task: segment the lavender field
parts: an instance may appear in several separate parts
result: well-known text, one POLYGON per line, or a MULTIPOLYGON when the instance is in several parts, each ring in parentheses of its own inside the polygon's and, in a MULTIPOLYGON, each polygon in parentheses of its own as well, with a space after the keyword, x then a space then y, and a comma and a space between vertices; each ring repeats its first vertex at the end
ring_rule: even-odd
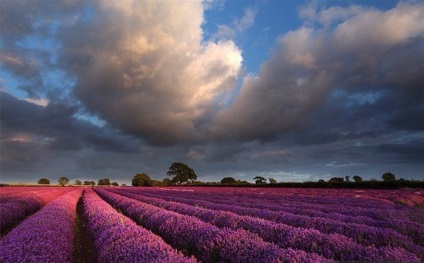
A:
POLYGON ((0 262, 424 262, 424 191, 408 189, 402 190, 366 190, 281 188, 191 187, 92 187, 2 187, 0 191, 0 262))

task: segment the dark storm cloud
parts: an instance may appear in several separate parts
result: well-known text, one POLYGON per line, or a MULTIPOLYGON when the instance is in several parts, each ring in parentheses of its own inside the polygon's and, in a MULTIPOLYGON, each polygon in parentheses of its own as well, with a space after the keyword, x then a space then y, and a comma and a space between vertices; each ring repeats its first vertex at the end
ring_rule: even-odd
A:
POLYGON ((138 151, 136 144, 136 140, 123 135, 108 127, 99 127, 88 122, 76 118, 77 109, 73 106, 61 104, 50 104, 45 107, 21 100, 1 91, 0 101, 2 132, 2 142, 18 141, 23 142, 39 142, 49 149, 66 151, 69 150, 78 150, 84 148, 90 148, 100 151, 129 152, 133 152, 138 151))

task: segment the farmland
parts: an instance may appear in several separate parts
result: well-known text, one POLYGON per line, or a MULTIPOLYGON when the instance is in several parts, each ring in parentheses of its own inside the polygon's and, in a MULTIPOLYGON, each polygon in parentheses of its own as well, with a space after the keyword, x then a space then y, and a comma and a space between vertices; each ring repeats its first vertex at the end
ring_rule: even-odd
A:
POLYGON ((0 262, 223 262, 405 262, 422 262, 424 258, 424 191, 411 189, 397 190, 321 189, 290 188, 182 187, 4 187, 0 189, 0 228, 1 232, 0 249, 0 262))

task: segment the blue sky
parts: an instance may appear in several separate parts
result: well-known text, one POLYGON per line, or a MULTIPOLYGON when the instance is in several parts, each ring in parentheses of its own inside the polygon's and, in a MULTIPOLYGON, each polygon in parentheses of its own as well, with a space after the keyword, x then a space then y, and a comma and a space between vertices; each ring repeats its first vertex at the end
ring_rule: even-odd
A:
POLYGON ((383 173, 389 171, 407 179, 421 179, 424 171, 424 91, 422 86, 424 66, 424 4, 419 1, 283 1, 271 0, 231 1, 219 0, 197 1, 119 1, 97 0, 55 1, 34 0, 30 1, 5 1, 0 14, 0 57, 1 125, 0 180, 5 182, 36 181, 41 177, 56 178, 67 176, 72 180, 97 180, 104 177, 127 184, 135 173, 145 172, 155 179, 163 179, 171 162, 183 162, 192 167, 202 181, 217 181, 226 176, 252 181, 256 174, 279 181, 299 181, 325 179, 335 176, 353 176, 357 174, 367 179, 380 179, 383 173))

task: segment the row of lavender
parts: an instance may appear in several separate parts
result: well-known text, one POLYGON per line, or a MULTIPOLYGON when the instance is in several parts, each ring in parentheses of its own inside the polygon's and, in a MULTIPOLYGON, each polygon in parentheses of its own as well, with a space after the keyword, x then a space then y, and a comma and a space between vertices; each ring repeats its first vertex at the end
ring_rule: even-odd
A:
POLYGON ((0 224, 0 233, 4 233, 14 225, 18 223, 29 215, 37 211, 47 203, 72 190, 72 188, 38 188, 32 187, 27 188, 23 187, 10 187, 1 189, 0 202, 0 213, 1 217, 0 224))
MULTIPOLYGON (((200 262, 317 262, 330 261, 314 253, 308 253, 302 250, 289 248, 285 249, 264 240, 256 234, 242 229, 221 228, 205 222, 195 217, 181 214, 161 208, 123 196, 101 188, 96 188, 96 192, 105 200, 121 211, 142 226, 150 230, 154 233, 160 236, 173 247, 182 251, 186 254, 195 256, 200 262)), ((410 259, 416 260, 415 256, 410 259)))
MULTIPOLYGON (((332 204, 336 198, 331 199, 327 198, 324 199, 319 197, 313 198, 314 201, 322 199, 321 203, 308 204, 312 198, 305 199, 304 197, 291 197, 289 201, 285 199, 282 201, 274 196, 276 200, 270 200, 268 196, 258 195, 253 197, 249 194, 242 196, 210 194, 205 195, 200 188, 194 192, 184 193, 184 195, 175 191, 144 190, 142 194, 166 199, 170 201, 185 202, 189 204, 199 205, 210 208, 211 207, 220 210, 225 209, 228 205, 232 210, 234 206, 246 208, 251 212, 259 209, 260 213, 271 213, 268 217, 282 216, 298 218, 305 220, 309 220, 311 218, 320 222, 325 219, 326 223, 342 223, 350 225, 363 225, 366 231, 370 226, 378 228, 392 229, 411 238, 416 244, 424 246, 424 224, 419 222, 424 221, 424 217, 421 209, 416 207, 409 207, 402 205, 375 204, 372 200, 368 206, 361 208, 339 203, 337 206, 332 204)), ((131 189, 126 190, 137 193, 137 190, 131 189)), ((362 205, 367 203, 361 200, 362 205)))
MULTIPOLYGON (((78 200, 82 196, 83 188, 68 188, 68 192, 49 202, 37 212, 24 220, 0 240, 0 262, 74 262, 73 254, 75 245, 76 209, 78 200)), ((98 262, 197 262, 194 257, 189 258, 171 247, 158 236, 139 226, 131 220, 118 212, 103 200, 89 188, 84 190, 83 201, 83 216, 87 221, 87 230, 89 238, 93 241, 97 252, 94 256, 98 262)), ((49 190, 59 190, 53 188, 49 190)))
MULTIPOLYGON (((421 209, 416 208, 412 208, 401 205, 395 206, 387 200, 383 201, 379 198, 375 198, 375 190, 369 193, 370 190, 356 190, 356 195, 349 198, 343 189, 332 190, 322 189, 323 195, 319 192, 314 196, 304 188, 304 194, 300 194, 298 189, 296 195, 288 195, 282 194, 292 189, 284 189, 277 192, 275 189, 260 189, 250 188, 240 192, 240 188, 226 188, 224 192, 222 188, 209 188, 201 188, 189 189, 192 191, 185 191, 185 196, 196 199, 200 199, 205 198, 205 193, 215 201, 226 200, 230 199, 239 202, 243 202, 252 205, 258 204, 257 200, 260 200, 259 205, 261 205, 265 202, 271 204, 277 204, 279 208, 283 207, 287 209, 301 206, 302 209, 319 210, 325 213, 334 213, 334 209, 343 206, 348 206, 350 210, 344 210, 339 212, 352 217, 358 215, 375 219, 384 219, 388 216, 396 215, 400 212, 408 216, 412 217, 411 219, 418 222, 424 223, 424 216, 421 209)), ((385 193, 392 199, 391 194, 398 194, 400 199, 411 195, 410 191, 405 190, 404 194, 398 190, 394 192, 386 190, 380 190, 380 192, 385 193)), ((169 191, 168 195, 181 196, 178 192, 169 190, 177 190, 177 188, 163 188, 169 191)), ((413 194, 422 199, 422 193, 416 190, 413 194)), ((158 193, 157 189, 152 192, 158 193)))
MULTIPOLYGON (((322 217, 339 221, 376 226, 381 227, 385 225, 392 228, 405 224, 419 226, 423 226, 424 222, 424 216, 421 209, 417 207, 409 207, 401 205, 388 204, 374 201, 367 198, 357 198, 345 199, 335 196, 331 197, 325 197, 317 196, 313 198, 306 196, 283 196, 263 194, 262 191, 258 194, 247 193, 231 194, 228 196, 223 193, 209 193, 206 195, 202 192, 206 189, 198 188, 194 191, 184 195, 189 199, 193 199, 207 201, 213 200, 214 203, 226 204, 231 205, 236 202, 239 206, 264 209, 275 211, 282 211, 293 214, 305 215, 312 217, 322 217), (399 221, 398 214, 402 214, 403 218, 399 221), (340 209, 340 207, 346 207, 349 209, 340 209)), ((164 191, 166 196, 182 197, 181 195, 174 191, 164 191)), ((158 194, 158 191, 152 190, 152 194, 158 194)))
MULTIPOLYGON (((183 197, 188 194, 187 192, 167 191, 162 191, 157 188, 154 190, 130 190, 139 195, 154 197, 162 199, 162 203, 155 201, 155 204, 170 209, 176 209, 174 204, 166 206, 171 201, 188 205, 191 207, 197 207, 196 210, 200 210, 198 206, 211 210, 220 212, 224 211, 233 213, 238 215, 259 218, 282 225, 291 226, 292 228, 313 229, 317 230, 324 234, 332 234, 341 235, 353 239, 357 244, 361 244, 365 246, 390 247, 396 248, 400 247, 423 258, 424 256, 424 250, 422 246, 422 228, 420 224, 401 224, 395 229, 390 228, 390 225, 370 226, 366 224, 349 223, 323 217, 311 217, 303 215, 293 214, 282 211, 278 211, 240 206, 237 202, 231 202, 231 195, 228 197, 230 204, 221 204, 216 202, 215 196, 211 195, 204 195, 195 197, 189 194, 190 199, 183 197), (204 201, 201 199, 208 199, 209 197, 210 201, 204 201)), ((349 207, 340 207, 334 211, 349 210, 349 207)), ((144 199, 145 202, 151 203, 153 199, 144 199)), ((233 222, 232 224, 238 227, 246 228, 246 226, 238 226, 233 222)), ((397 213, 396 217, 401 217, 404 215, 397 213)), ((188 212, 190 208, 183 208, 188 212)), ((302 246, 308 246, 304 242, 302 246)), ((260 204, 261 200, 255 202, 260 204)), ((130 191, 126 189, 126 192, 130 191)))
POLYGON ((110 190, 121 195, 179 213, 196 217, 203 221, 217 226, 222 228, 227 227, 235 230, 240 229, 244 229, 257 234, 266 241, 276 244, 281 248, 295 248, 303 250, 310 253, 316 253, 328 259, 347 261, 357 260, 366 261, 401 261, 407 258, 414 260, 418 260, 415 256, 399 248, 364 246, 353 241, 342 235, 334 234, 323 234, 318 231, 309 229, 297 228, 282 224, 272 222, 254 217, 245 216, 241 216, 231 212, 218 211, 197 207, 175 202, 129 193, 124 190, 110 190))
POLYGON ((195 258, 187 258, 167 244, 163 239, 149 231, 139 226, 133 221, 118 212, 103 200, 92 190, 88 188, 85 192, 83 200, 84 208, 84 214, 88 222, 87 227, 90 234, 94 241, 95 246, 98 253, 97 258, 98 262, 196 262, 195 258))
MULTIPOLYGON (((231 203, 225 203, 225 192, 214 191, 205 199, 205 192, 163 191, 159 189, 96 188, 96 193, 89 189, 84 190, 83 201, 83 215, 87 220, 87 230, 98 252, 95 256, 99 262, 280 262, 319 262, 337 260, 348 261, 387 262, 420 262, 423 257, 422 247, 412 242, 407 235, 400 234, 395 231, 369 232, 371 239, 380 243, 369 245, 364 237, 369 238, 366 232, 359 232, 363 239, 353 239, 347 234, 319 231, 313 228, 327 221, 315 222, 314 227, 297 227, 282 221, 287 214, 272 208, 278 201, 273 202, 272 198, 256 199, 269 205, 268 209, 249 207, 248 202, 239 207, 236 203, 242 201, 243 193, 227 191, 231 203), (121 210, 126 216, 116 211, 121 210), (216 198, 218 203, 211 202, 216 198)), ((46 205, 36 213, 26 219, 0 240, 0 262, 72 262, 76 204, 81 195, 82 189, 68 188, 59 188, 62 192, 57 199, 45 200, 46 205)), ((25 192, 11 191, 0 195, 0 203, 13 197, 15 201, 26 198, 25 192)), ((342 222, 336 229, 342 228, 348 233, 357 231, 356 224, 347 225, 342 222)), ((305 216, 303 224, 314 217, 305 216)), ((254 200, 256 195, 249 195, 247 200, 254 200)), ((45 195, 42 190, 36 195, 45 195)), ((374 230, 370 227, 364 231, 374 230)))
POLYGON ((0 262, 72 262, 75 214, 76 204, 81 194, 82 189, 76 189, 67 193, 48 203, 36 213, 25 220, 0 240, 0 262))

